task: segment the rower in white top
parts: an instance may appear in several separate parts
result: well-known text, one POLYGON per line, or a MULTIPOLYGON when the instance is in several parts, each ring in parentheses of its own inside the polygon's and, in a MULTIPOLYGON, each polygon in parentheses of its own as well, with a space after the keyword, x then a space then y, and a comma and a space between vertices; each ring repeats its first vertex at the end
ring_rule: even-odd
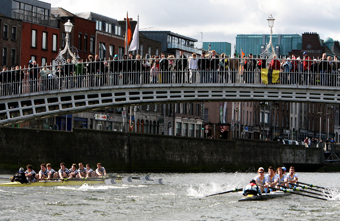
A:
POLYGON ((294 184, 296 184, 297 180, 298 182, 298 177, 295 173, 295 167, 293 166, 291 166, 289 170, 289 172, 287 176, 287 181, 289 185, 294 184))
POLYGON ((97 163, 97 168, 95 172, 96 172, 96 176, 99 177, 101 177, 106 176, 106 172, 105 168, 101 166, 101 163, 97 163))
POLYGON ((41 179, 46 179, 48 178, 48 174, 49 172, 46 167, 46 164, 44 163, 43 162, 40 166, 41 169, 37 175, 36 173, 36 179, 43 180, 41 179))
POLYGON ((285 175, 284 174, 282 167, 278 167, 277 170, 277 174, 275 178, 275 182, 276 188, 279 188, 281 186, 286 186, 287 184, 287 176, 285 175))
POLYGON ((276 175, 274 167, 270 166, 268 169, 268 175, 265 176, 265 187, 275 187, 275 176, 276 178, 275 174, 276 175))
POLYGON ((79 166, 78 171, 77 178, 85 178, 86 176, 86 171, 87 173, 86 167, 85 169, 82 163, 83 162, 81 162, 77 165, 79 166))
POLYGON ((256 181, 256 184, 259 188, 260 186, 261 192, 264 192, 265 184, 264 169, 265 168, 261 167, 258 170, 258 174, 260 174, 253 179, 256 181))

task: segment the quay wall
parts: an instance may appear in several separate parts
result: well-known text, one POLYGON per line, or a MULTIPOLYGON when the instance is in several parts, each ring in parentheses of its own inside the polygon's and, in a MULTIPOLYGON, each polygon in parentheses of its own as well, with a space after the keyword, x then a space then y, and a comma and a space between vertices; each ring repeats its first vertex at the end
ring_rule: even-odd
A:
POLYGON ((51 162, 55 170, 59 168, 59 163, 64 162, 70 167, 72 163, 84 162, 83 164, 90 163, 94 169, 98 161, 110 172, 209 172, 232 171, 253 171, 260 166, 267 167, 271 165, 275 167, 285 165, 319 165, 323 163, 322 150, 315 148, 306 148, 302 146, 281 145, 276 142, 252 140, 238 140, 234 141, 179 137, 156 135, 92 130, 76 129, 72 132, 15 128, 5 128, 0 128, 0 172, 12 172, 17 170, 19 166, 23 167, 27 164, 32 164, 37 172, 42 162, 51 162))

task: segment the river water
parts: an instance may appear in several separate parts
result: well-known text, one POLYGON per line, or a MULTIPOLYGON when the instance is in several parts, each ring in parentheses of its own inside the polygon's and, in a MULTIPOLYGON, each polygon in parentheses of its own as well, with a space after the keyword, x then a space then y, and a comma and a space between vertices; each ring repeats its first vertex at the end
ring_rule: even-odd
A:
MULTIPOLYGON (((164 185, 143 184, 136 180, 133 184, 95 185, 48 187, 0 187, 0 220, 137 220, 262 220, 340 220, 340 195, 326 201, 294 195, 264 201, 250 202, 237 202, 241 197, 241 193, 232 193, 209 197, 203 197, 209 194, 230 190, 236 187, 243 187, 257 174, 253 173, 206 173, 184 174, 174 173, 170 174, 151 174, 151 178, 163 178, 164 185)), ((330 187, 340 190, 340 173, 298 173, 300 181, 326 187, 330 187)), ((133 174, 141 176, 146 174, 133 174)), ((1 183, 8 180, 0 180, 1 183)), ((4 177, 9 175, 0 175, 4 177)))

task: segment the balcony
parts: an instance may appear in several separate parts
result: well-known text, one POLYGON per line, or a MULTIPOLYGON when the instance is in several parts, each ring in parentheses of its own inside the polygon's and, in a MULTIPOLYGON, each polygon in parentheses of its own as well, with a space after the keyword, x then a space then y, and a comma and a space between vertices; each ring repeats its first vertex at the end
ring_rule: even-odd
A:
POLYGON ((32 15, 15 12, 13 10, 13 18, 32 23, 34 23, 45 26, 49 26, 55 28, 59 28, 59 21, 57 20, 50 20, 49 18, 45 19, 43 19, 47 17, 41 16, 35 16, 39 14, 33 13, 29 13, 32 14, 32 15))
POLYGON ((194 53, 201 54, 202 50, 200 49, 195 48, 192 46, 188 46, 175 43, 169 43, 168 41, 168 49, 179 49, 190 52, 194 53))

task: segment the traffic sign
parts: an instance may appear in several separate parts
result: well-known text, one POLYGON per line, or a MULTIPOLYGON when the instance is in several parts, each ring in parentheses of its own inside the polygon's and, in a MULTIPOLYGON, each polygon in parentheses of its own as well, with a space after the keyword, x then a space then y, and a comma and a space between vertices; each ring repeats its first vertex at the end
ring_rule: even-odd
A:
POLYGON ((209 125, 205 125, 205 129, 208 130, 209 129, 209 125))
POLYGON ((209 132, 209 130, 205 130, 205 133, 208 134, 209 132))

